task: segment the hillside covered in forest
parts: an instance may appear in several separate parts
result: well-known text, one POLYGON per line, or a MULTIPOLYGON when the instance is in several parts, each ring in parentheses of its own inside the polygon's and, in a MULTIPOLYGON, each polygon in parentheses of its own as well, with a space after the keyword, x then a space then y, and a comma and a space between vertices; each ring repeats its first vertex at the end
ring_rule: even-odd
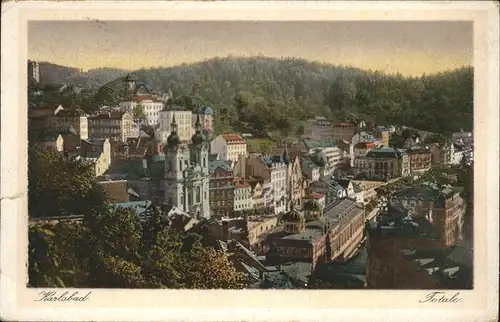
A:
MULTIPOLYGON (((181 65, 176 67, 143 69, 133 72, 137 79, 146 83, 155 91, 172 93, 176 103, 192 109, 203 104, 211 105, 216 113, 216 127, 218 131, 236 130, 264 136, 270 132, 280 135, 296 134, 301 131, 301 121, 314 116, 324 116, 335 121, 364 120, 378 124, 389 124, 404 125, 434 132, 444 133, 473 129, 473 67, 467 67, 443 73, 418 77, 405 77, 401 75, 388 75, 378 72, 366 71, 355 68, 325 64, 297 59, 280 59, 260 57, 248 58, 213 58, 203 62, 181 65)), ((124 85, 122 76, 95 90, 84 91, 72 100, 85 110, 92 111, 103 105, 116 105, 122 96, 124 85)))
POLYGON ((127 73, 128 71, 112 68, 103 68, 91 69, 85 72, 79 69, 70 67, 63 66, 46 62, 39 62, 40 76, 40 82, 42 85, 67 84, 77 85, 84 88, 91 88, 96 89, 103 85, 120 77, 127 73))

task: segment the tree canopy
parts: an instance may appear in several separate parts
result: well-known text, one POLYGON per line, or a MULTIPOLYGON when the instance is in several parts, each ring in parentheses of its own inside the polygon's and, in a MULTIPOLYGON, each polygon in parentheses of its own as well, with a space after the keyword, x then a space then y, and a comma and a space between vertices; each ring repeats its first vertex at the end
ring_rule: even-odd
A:
MULTIPOLYGON (((200 236, 177 231, 171 228, 167 220, 150 220, 142 223, 135 213, 127 209, 109 207, 102 211, 86 215, 84 224, 72 224, 63 222, 56 225, 32 226, 29 231, 29 285, 33 287, 78 287, 101 288, 180 288, 213 289, 239 289, 245 286, 244 275, 238 272, 225 255, 212 248, 202 246, 200 236)), ((157 214, 157 218, 161 218, 162 214, 160 210, 154 210, 157 214)))
POLYGON ((28 200, 29 216, 34 218, 39 217, 43 217, 77 215, 83 215, 87 213, 100 210, 105 205, 106 197, 104 190, 96 183, 95 176, 94 164, 80 159, 65 156, 53 149, 47 149, 40 145, 33 145, 28 148, 28 200))
MULTIPOLYGON (((200 63, 184 64, 176 67, 143 69, 134 72, 137 78, 148 83, 156 92, 173 92, 173 102, 193 111, 202 105, 211 105, 215 111, 215 131, 231 131, 248 132, 261 137, 269 136, 276 137, 301 134, 300 122, 314 116, 323 116, 331 120, 346 121, 362 119, 380 124, 406 125, 415 128, 446 134, 464 129, 471 130, 473 120, 473 69, 469 67, 443 73, 418 77, 405 77, 401 75, 392 75, 295 59, 278 59, 258 57, 248 58, 213 58, 200 63), (447 119, 453 115, 453 123, 447 119)), ((119 78, 95 90, 79 103, 86 111, 92 111, 104 105, 116 105, 124 94, 124 78, 119 78)))

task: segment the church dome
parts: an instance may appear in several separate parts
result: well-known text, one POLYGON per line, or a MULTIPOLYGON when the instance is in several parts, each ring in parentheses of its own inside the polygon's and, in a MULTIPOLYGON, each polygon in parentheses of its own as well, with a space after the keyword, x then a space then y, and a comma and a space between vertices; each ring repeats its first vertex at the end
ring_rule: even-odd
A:
POLYGON ((298 222, 303 221, 305 220, 303 216, 303 215, 293 208, 291 210, 284 215, 283 214, 282 220, 288 222, 298 222))
POLYGON ((193 144, 194 144, 198 145, 203 143, 207 141, 207 139, 206 135, 202 132, 196 132, 192 137, 191 139, 193 144))
POLYGON ((304 210, 315 211, 319 211, 321 210, 321 206, 318 201, 313 199, 308 201, 304 204, 304 210))
POLYGON ((180 142, 180 138, 177 133, 172 133, 168 136, 167 141, 167 146, 169 147, 173 147, 179 145, 181 141, 180 142))

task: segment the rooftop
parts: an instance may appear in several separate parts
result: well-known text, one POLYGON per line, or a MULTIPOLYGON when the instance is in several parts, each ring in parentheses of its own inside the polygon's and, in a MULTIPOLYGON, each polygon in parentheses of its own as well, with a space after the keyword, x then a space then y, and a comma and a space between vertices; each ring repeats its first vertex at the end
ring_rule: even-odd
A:
POLYGON ((337 142, 336 142, 332 140, 319 140, 303 139, 302 141, 305 146, 308 150, 318 148, 329 148, 336 147, 338 146, 337 142))
POLYGON ((101 119, 122 119, 123 117, 127 112, 119 111, 112 111, 112 112, 95 115, 89 117, 90 120, 101 119))
POLYGON ((434 206, 443 206, 444 200, 450 197, 455 193, 461 192, 463 188, 459 187, 454 187, 450 185, 438 185, 434 183, 429 182, 425 182, 407 188, 395 194, 394 197, 396 199, 419 200, 426 201, 430 201, 439 202, 434 206))
POLYGON ((237 144, 242 144, 247 142, 239 135, 237 134, 222 134, 222 138, 226 141, 226 143, 232 144, 230 143, 237 144))
POLYGON ((451 255, 454 251, 456 247, 449 247, 451 248, 439 249, 434 249, 416 250, 406 249, 401 251, 405 257, 420 266, 429 275, 437 279, 442 286, 447 289, 471 289, 473 280, 472 267, 472 263, 467 264, 459 263, 453 260, 451 255))

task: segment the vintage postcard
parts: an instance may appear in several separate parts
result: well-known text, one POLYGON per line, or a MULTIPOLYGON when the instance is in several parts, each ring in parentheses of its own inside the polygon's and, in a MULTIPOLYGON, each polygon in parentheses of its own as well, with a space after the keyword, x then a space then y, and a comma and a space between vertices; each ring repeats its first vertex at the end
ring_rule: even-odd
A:
POLYGON ((498 5, 493 2, 209 2, 22 2, 2 3, 1 244, 1 317, 6 320, 74 321, 112 321, 363 320, 495 321, 498 316, 498 105, 498 5))

